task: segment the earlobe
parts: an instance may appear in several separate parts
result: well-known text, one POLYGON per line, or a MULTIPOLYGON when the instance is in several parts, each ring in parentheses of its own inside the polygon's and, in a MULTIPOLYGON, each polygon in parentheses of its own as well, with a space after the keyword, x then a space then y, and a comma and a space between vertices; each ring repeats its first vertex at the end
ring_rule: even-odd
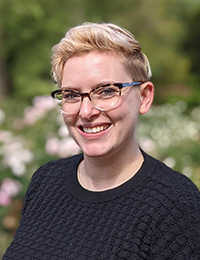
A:
POLYGON ((148 82, 143 83, 141 87, 141 99, 140 110, 140 114, 144 114, 148 112, 150 108, 153 101, 154 95, 154 86, 152 82, 148 81, 148 82))

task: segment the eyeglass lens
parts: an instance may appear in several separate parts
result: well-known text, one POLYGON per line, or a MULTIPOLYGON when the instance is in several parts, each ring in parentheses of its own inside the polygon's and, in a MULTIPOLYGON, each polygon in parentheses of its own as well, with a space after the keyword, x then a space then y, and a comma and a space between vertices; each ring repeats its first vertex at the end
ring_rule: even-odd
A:
MULTIPOLYGON (((89 96, 92 103, 95 108, 100 110, 103 111, 109 110, 115 107, 119 101, 120 91, 118 87, 113 85, 108 86, 96 88, 95 90, 90 92, 89 96)), ((54 96, 61 101, 61 105, 63 112, 70 114, 72 113, 76 113, 80 108, 82 101, 83 98, 81 94, 75 91, 63 90, 62 92, 54 96)))

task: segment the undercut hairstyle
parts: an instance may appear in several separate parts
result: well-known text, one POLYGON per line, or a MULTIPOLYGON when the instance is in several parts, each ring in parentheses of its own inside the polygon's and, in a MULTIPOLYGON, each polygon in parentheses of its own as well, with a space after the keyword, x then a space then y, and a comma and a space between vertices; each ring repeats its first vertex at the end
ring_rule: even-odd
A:
POLYGON ((71 28, 65 35, 65 37, 61 39, 61 41, 52 48, 52 79, 56 82, 60 88, 63 74, 64 65, 67 60, 74 55, 80 55, 88 52, 95 51, 111 51, 115 52, 122 58, 122 62, 126 69, 128 74, 132 77, 133 81, 140 81, 145 82, 149 80, 152 75, 150 65, 148 60, 145 54, 141 52, 141 47, 139 42, 134 38, 133 34, 125 29, 113 24, 109 23, 83 23, 82 25, 71 28))

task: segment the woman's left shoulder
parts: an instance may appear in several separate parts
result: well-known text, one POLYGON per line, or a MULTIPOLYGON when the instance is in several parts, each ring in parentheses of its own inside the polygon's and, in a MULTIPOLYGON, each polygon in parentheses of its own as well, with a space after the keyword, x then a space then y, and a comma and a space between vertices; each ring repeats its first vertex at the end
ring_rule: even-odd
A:
POLYGON ((187 176, 172 169, 162 162, 154 158, 147 155, 146 154, 146 158, 148 162, 154 165, 154 166, 153 170, 148 179, 148 184, 146 184, 150 186, 154 189, 154 193, 157 194, 156 196, 162 195, 172 200, 186 203, 186 201, 195 203, 198 202, 200 206, 200 193, 197 187, 196 186, 187 176))

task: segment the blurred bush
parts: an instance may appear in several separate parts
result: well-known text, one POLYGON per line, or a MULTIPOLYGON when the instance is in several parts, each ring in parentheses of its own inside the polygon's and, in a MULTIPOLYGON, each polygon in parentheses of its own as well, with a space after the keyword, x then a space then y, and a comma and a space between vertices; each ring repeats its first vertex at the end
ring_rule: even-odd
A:
MULTIPOLYGON (((66 127, 63 122, 62 118, 53 99, 48 96, 39 96, 34 98, 31 106, 26 106, 23 102, 11 99, 3 104, 0 110, 0 184, 0 242, 1 246, 0 251, 0 257, 8 246, 12 239, 19 222, 23 205, 24 196, 32 175, 37 168, 51 160, 63 157, 67 157, 80 152, 80 148, 76 144, 69 135, 66 127)), ((199 163, 200 159, 199 149, 200 143, 200 107, 195 107, 189 110, 185 101, 180 101, 175 104, 166 104, 158 106, 153 106, 149 113, 140 117, 140 122, 137 129, 137 137, 141 148, 151 155, 159 159, 174 169, 181 172, 191 178, 196 185, 200 188, 200 167, 199 163)))
POLYGON ((199 59, 200 47, 199 43, 200 35, 199 23, 200 15, 200 4, 199 0, 127 0, 103 0, 99 1, 87 0, 62 0, 58 1, 54 0, 49 1, 45 0, 0 0, 0 100, 6 97, 22 97, 29 101, 37 95, 44 95, 48 94, 50 82, 50 72, 51 52, 52 46, 60 40, 68 29, 87 21, 94 22, 110 22, 115 23, 130 30, 141 44, 143 52, 147 55, 150 60, 153 73, 153 78, 154 82, 157 87, 157 94, 155 101, 157 104, 164 103, 169 101, 169 94, 162 92, 172 86, 170 90, 174 90, 173 97, 177 89, 173 86, 182 85, 186 89, 187 93, 179 92, 179 96, 189 104, 197 106, 200 102, 200 96, 198 95, 199 85, 199 59))

